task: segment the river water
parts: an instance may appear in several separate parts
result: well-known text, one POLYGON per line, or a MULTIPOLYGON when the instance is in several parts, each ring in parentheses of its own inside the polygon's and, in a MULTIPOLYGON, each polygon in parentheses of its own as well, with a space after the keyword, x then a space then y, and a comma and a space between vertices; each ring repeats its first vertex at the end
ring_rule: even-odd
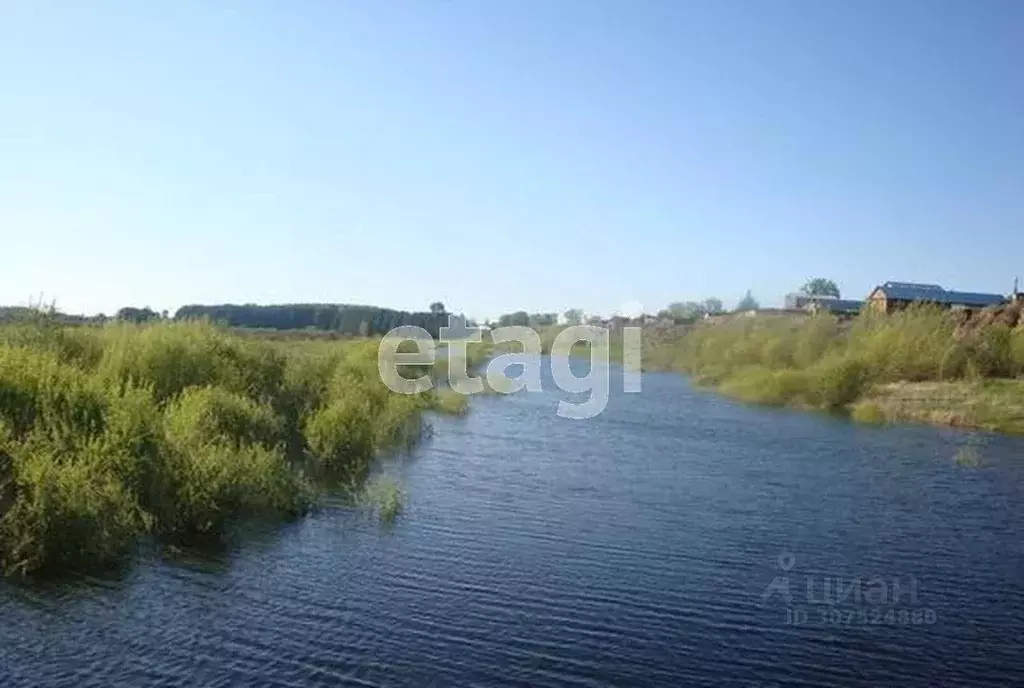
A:
POLYGON ((339 504, 295 523, 242 532, 220 552, 168 560, 144 554, 121 574, 46 585, 0 585, 0 686, 448 686, 943 685, 1024 686, 1024 440, 911 426, 877 429, 818 414, 748 407, 693 389, 678 375, 645 374, 641 394, 614 394, 606 412, 585 422, 556 416, 557 392, 475 398, 468 418, 435 420, 436 433, 410 456, 391 460, 410 494, 406 511, 389 527, 339 504), (964 445, 981 463, 954 460, 964 445))

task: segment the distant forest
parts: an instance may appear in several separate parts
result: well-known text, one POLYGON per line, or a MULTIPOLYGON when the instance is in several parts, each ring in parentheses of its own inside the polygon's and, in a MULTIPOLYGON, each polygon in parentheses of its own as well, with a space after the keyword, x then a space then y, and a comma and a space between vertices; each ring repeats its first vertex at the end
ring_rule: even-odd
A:
MULTIPOLYGON (((436 301, 428 312, 409 312, 371 306, 340 304, 232 305, 185 305, 173 315, 173 320, 205 319, 232 327, 280 330, 312 330, 364 336, 381 335, 398 326, 411 325, 421 327, 437 338, 439 328, 448 325, 448 315, 442 303, 436 301)), ((45 311, 66 324, 101 323, 108 319, 104 315, 89 317, 66 314, 52 309, 41 309, 21 307, 0 307, 0 322, 25 321, 45 311)), ((155 311, 149 308, 123 307, 113 317, 118 320, 138 323, 170 319, 169 313, 155 311)))
POLYGON ((260 328, 282 330, 309 329, 364 336, 381 335, 398 326, 412 325, 423 328, 436 337, 440 327, 447 325, 448 314, 442 304, 437 304, 428 312, 408 312, 370 306, 339 304, 290 304, 286 305, 187 305, 178 309, 174 316, 175 320, 207 318, 212 321, 234 327, 260 328))

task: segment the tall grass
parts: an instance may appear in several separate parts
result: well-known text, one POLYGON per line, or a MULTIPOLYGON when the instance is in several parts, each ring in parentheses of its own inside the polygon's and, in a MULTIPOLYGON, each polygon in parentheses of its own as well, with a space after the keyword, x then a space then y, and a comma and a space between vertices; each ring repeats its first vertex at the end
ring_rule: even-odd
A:
POLYGON ((700 384, 718 387, 724 392, 749 401, 821 408, 849 407, 875 385, 899 382, 970 380, 993 377, 1015 377, 1024 372, 1024 329, 993 321, 978 327, 964 327, 963 322, 948 311, 923 305, 888 315, 866 312, 851 322, 843 322, 824 314, 803 320, 788 318, 737 318, 729 322, 698 326, 670 342, 657 341, 646 357, 660 367, 688 372, 700 384))
POLYGON ((358 502, 365 507, 372 511, 377 511, 381 523, 390 523, 394 521, 404 508, 406 497, 404 492, 396 480, 388 474, 382 474, 367 481, 362 491, 359 495, 358 502))
POLYGON ((102 566, 118 560, 144 534, 171 539, 199 534, 218 535, 233 522, 254 516, 295 517, 314 505, 323 475, 364 476, 376 453, 419 436, 421 411, 441 405, 434 394, 400 395, 390 392, 378 378, 376 341, 268 341, 235 335, 205 323, 114 324, 104 327, 63 327, 44 319, 0 328, 0 565, 8 575, 102 566))

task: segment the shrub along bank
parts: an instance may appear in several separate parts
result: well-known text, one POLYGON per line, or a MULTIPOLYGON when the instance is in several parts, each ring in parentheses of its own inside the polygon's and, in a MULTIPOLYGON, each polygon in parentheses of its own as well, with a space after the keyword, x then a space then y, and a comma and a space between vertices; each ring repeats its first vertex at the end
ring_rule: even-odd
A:
POLYGON ((252 517, 292 518, 314 506, 326 478, 343 477, 351 484, 365 477, 376 453, 416 438, 421 432, 421 412, 433 408, 455 408, 449 399, 439 404, 437 394, 401 395, 390 392, 378 378, 376 341, 322 342, 271 342, 236 335, 202 322, 69 328, 41 317, 34 322, 0 327, 0 564, 7 575, 101 567, 117 561, 145 534, 167 539, 220 535, 232 522, 252 517))
POLYGON ((935 307, 921 306, 888 315, 867 312, 846 323, 824 314, 802 320, 780 317, 756 318, 738 317, 723 323, 696 326, 678 337, 650 342, 645 353, 645 366, 689 373, 697 384, 713 387, 730 396, 753 402, 834 410, 851 410, 857 419, 866 421, 917 420, 1009 431, 1024 430, 1024 383, 1017 379, 1024 371, 1024 327, 1015 306, 982 312, 971 319, 935 307))

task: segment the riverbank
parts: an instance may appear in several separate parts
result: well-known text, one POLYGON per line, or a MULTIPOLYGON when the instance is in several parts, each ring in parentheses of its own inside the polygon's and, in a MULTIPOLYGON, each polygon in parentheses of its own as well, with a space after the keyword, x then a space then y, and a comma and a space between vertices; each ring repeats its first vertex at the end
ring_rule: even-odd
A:
POLYGON ((915 383, 893 383, 875 386, 865 397, 850 405, 849 409, 854 420, 873 423, 917 422, 1024 435, 1024 380, 981 380, 975 381, 921 382, 915 383))
POLYGON ((62 584, 0 585, 0 659, 6 688, 147 685, 334 685, 347 679, 381 687, 527 684, 539 686, 823 685, 866 683, 909 687, 1013 685, 1024 669, 1017 639, 1024 631, 1024 618, 1005 610, 1021 608, 1024 576, 1014 557, 1023 528, 1024 440, 904 427, 868 432, 817 417, 719 401, 695 390, 679 375, 648 375, 639 394, 622 395, 621 368, 610 368, 613 401, 601 415, 583 422, 556 418, 560 393, 546 365, 544 392, 472 400, 468 417, 435 419, 435 437, 415 447, 413 459, 386 463, 393 482, 379 498, 386 516, 396 486, 407 500, 391 526, 352 508, 325 507, 293 524, 257 523, 232 534, 225 547, 187 548, 173 554, 141 552, 125 575, 89 576, 62 584), (844 614, 842 630, 819 615, 814 601, 840 598, 852 586, 875 591, 878 576, 901 591, 884 599, 851 593, 824 611, 844 614), (794 603, 766 588, 777 576, 789 576, 794 603), (807 610, 807 623, 793 623, 793 606, 807 610))
POLYGON ((465 413, 464 402, 432 391, 416 395, 394 394, 382 384, 377 367, 378 341, 269 341, 238 335, 203 322, 68 327, 41 314, 31 322, 0 327, 0 565, 7 575, 103 568, 119 561, 143 535, 166 543, 194 537, 220 537, 233 523, 256 518, 292 519, 315 507, 323 491, 341 485, 357 492, 379 452, 413 443, 423 431, 423 411, 465 413))
POLYGON ((1024 332, 1019 305, 985 310, 971 318, 937 308, 917 307, 889 315, 866 313, 851 321, 841 321, 824 314, 803 320, 784 318, 737 318, 722 323, 698 325, 682 333, 645 339, 645 369, 678 371, 689 375, 696 384, 748 402, 849 413, 855 420, 867 422, 920 422, 1016 433, 1024 430, 1024 332))

